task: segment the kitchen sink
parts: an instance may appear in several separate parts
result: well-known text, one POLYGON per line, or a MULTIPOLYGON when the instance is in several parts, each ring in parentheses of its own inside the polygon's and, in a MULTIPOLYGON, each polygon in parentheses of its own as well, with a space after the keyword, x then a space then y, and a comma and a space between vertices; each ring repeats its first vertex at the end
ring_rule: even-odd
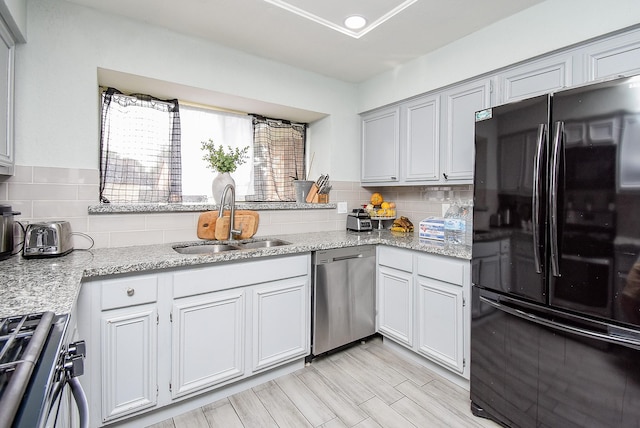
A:
POLYGON ((246 242, 242 243, 240 242, 232 244, 221 243, 211 244, 201 244, 178 246, 173 248, 177 253, 194 255, 203 254, 212 254, 230 251, 235 251, 245 249, 256 249, 276 247, 290 244, 290 242, 277 239, 272 239, 270 240, 263 240, 246 242))
POLYGON ((248 249, 267 248, 281 246, 290 244, 290 242, 285 241, 277 239, 267 240, 242 243, 237 245, 244 249, 248 249))
POLYGON ((235 245, 223 244, 207 244, 205 245, 195 245, 179 247, 174 247, 175 251, 182 254, 210 254, 223 252, 237 250, 241 248, 235 245))

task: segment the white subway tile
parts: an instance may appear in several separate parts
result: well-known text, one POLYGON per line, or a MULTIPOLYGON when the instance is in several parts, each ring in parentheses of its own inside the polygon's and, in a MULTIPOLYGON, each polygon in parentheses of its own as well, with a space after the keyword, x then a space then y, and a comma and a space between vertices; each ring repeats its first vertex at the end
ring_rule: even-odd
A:
POLYGON ((63 201, 37 200, 33 202, 33 217, 42 218, 58 218, 61 220, 67 220, 71 217, 86 217, 88 214, 88 205, 86 201, 78 201, 74 200, 70 201, 67 200, 63 201))
POLYGON ((110 246, 114 247, 144 245, 163 244, 163 234, 156 231, 136 231, 134 232, 112 232, 110 238, 110 246))
POLYGON ((8 180, 8 182, 15 183, 33 183, 33 167, 25 166, 15 165, 14 169, 14 173, 8 180))
POLYGON ((72 184, 99 184, 99 170, 79 169, 62 168, 48 167, 34 167, 33 172, 33 183, 49 183, 72 184))
POLYGON ((93 215, 89 216, 88 227, 88 232, 100 232, 123 231, 144 231, 146 223, 144 214, 128 214, 124 215, 93 215))
POLYGON ((88 233, 94 241, 94 247, 92 248, 109 248, 110 246, 110 233, 108 232, 90 232, 92 233, 88 233))
POLYGON ((35 184, 9 183, 8 195, 10 199, 35 200, 46 200, 50 201, 63 200, 77 200, 77 186, 60 184, 35 184))
POLYGON ((194 216, 190 213, 178 213, 174 214, 146 214, 146 230, 161 230, 182 229, 191 228, 195 231, 197 227, 197 221, 194 221, 194 216))
POLYGON ((80 200, 90 202, 88 203, 92 205, 99 204, 99 185, 95 184, 79 184, 78 187, 77 199, 80 200))
POLYGON ((189 228, 170 230, 165 230, 163 238, 164 243, 169 243, 189 241, 194 241, 198 240, 197 233, 195 225, 193 228, 189 228))

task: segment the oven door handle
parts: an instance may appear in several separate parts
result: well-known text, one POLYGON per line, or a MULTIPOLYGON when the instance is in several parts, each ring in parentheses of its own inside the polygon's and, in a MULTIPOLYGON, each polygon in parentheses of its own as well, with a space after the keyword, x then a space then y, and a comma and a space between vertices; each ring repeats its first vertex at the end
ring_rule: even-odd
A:
POLYGON ((525 311, 521 309, 514 308, 484 296, 479 296, 479 300, 503 312, 534 323, 560 331, 600 341, 604 341, 634 349, 640 350, 640 340, 633 338, 624 336, 624 332, 621 328, 619 334, 606 334, 596 331, 562 323, 550 320, 525 311))

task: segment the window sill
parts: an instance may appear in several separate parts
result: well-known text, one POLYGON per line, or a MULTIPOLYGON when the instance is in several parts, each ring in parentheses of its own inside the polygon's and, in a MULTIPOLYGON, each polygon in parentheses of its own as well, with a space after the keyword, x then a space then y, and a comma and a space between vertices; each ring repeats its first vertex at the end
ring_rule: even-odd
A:
MULTIPOLYGON (((216 211, 220 206, 216 204, 192 203, 184 203, 182 204, 106 204, 90 205, 88 208, 88 215, 134 213, 163 213, 216 211)), ((240 201, 235 204, 236 209, 251 210, 303 210, 326 209, 336 209, 337 203, 323 203, 325 204, 311 203, 281 202, 246 202, 240 201)))

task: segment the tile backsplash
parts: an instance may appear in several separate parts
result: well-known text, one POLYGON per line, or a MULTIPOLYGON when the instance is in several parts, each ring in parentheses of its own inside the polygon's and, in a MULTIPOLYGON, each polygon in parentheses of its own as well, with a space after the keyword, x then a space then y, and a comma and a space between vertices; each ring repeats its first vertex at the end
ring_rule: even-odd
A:
MULTIPOLYGON (((16 166, 14 177, 0 177, 0 203, 12 206, 13 210, 21 212, 16 220, 24 223, 51 220, 66 220, 70 222, 73 231, 89 235, 95 242, 95 247, 111 247, 165 243, 197 240, 196 231, 199 212, 182 213, 88 214, 88 206, 97 204, 99 191, 99 171, 86 169, 16 166)), ((397 203, 397 215, 406 216, 416 224, 422 219, 431 216, 440 216, 452 200, 472 200, 472 186, 426 186, 367 188, 361 187, 359 182, 332 181, 333 190, 330 195, 330 202, 347 201, 348 211, 366 204, 374 191, 380 191, 385 199, 397 203)), ((336 209, 319 209, 315 210, 261 210, 257 236, 321 231, 344 230, 346 222, 346 214, 338 214, 336 209)), ((91 242, 81 235, 75 235, 74 248, 87 248, 91 242)))

